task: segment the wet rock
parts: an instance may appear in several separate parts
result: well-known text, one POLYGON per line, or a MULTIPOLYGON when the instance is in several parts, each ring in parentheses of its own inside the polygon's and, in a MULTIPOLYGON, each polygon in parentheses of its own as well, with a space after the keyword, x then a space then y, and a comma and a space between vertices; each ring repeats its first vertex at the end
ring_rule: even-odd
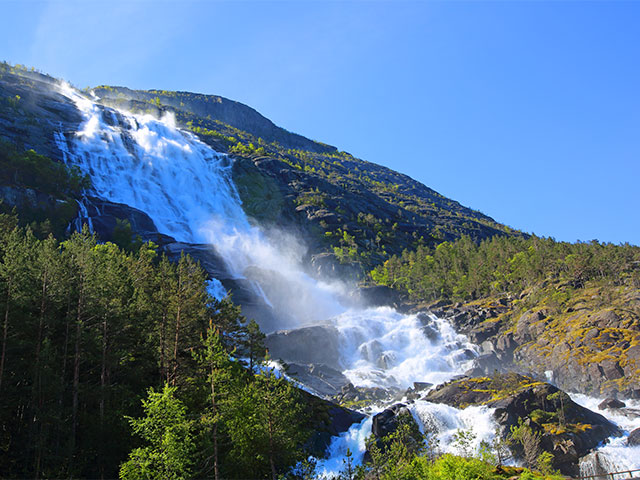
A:
POLYGON ((323 456, 334 437, 346 431, 355 423, 361 422, 366 416, 356 411, 337 405, 334 403, 317 397, 305 391, 300 391, 303 398, 309 421, 312 426, 313 432, 306 445, 310 452, 319 457, 323 456))
POLYGON ((436 341, 441 337, 437 324, 428 314, 422 312, 417 315, 417 319, 421 322, 421 329, 425 336, 432 342, 436 341))
POLYGON ((401 419, 404 418, 415 422, 408 408, 403 404, 396 404, 375 415, 372 421, 372 433, 376 439, 382 438, 392 433, 397 429, 401 419))
POLYGON ((265 342, 273 358, 280 359, 288 363, 307 364, 323 364, 337 371, 341 371, 339 333, 335 327, 326 325, 299 328, 294 330, 279 331, 268 335, 265 342))
POLYGON ((625 403, 615 398, 606 398, 605 400, 601 402, 598 406, 598 408, 602 410, 605 409, 618 409, 626 407, 625 403))
POLYGON ((432 387, 433 385, 432 383, 426 382, 413 382, 413 389, 416 391, 423 391, 428 389, 432 387))
POLYGON ((351 385, 346 377, 341 372, 326 365, 304 365, 293 363, 288 363, 288 374, 318 394, 324 397, 330 397, 336 395, 348 385, 351 385))
MULTIPOLYGON (((421 444, 422 440, 421 434, 418 425, 406 405, 400 403, 394 405, 375 415, 372 421, 372 434, 375 440, 377 446, 381 451, 385 451, 388 446, 384 439, 389 435, 392 434, 398 429, 401 424, 407 425, 409 435, 404 437, 405 447, 411 452, 416 452, 421 444)), ((369 450, 367 450, 364 457, 364 461, 368 463, 371 459, 371 455, 369 450)))
POLYGON ((639 446, 640 444, 640 428, 638 428, 630 432, 630 433, 627 439, 627 444, 630 446, 639 446))

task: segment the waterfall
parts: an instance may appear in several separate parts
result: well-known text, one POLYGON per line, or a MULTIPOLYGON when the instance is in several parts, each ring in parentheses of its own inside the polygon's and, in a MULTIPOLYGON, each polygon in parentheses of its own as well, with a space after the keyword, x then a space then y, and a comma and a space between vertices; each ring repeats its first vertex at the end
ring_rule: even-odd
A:
MULTIPOLYGON (((341 285, 318 282, 304 273, 300 261, 304 247, 296 239, 280 231, 276 240, 248 222, 231 177, 232 159, 213 150, 189 133, 178 129, 171 115, 158 119, 148 115, 137 115, 101 106, 66 85, 61 91, 74 102, 84 119, 78 132, 55 137, 67 163, 77 167, 92 179, 91 195, 109 201, 128 205, 144 212, 152 219, 159 231, 181 242, 211 244, 225 260, 230 271, 239 278, 249 275, 266 278, 262 285, 266 299, 283 317, 275 329, 320 326, 337 333, 338 365, 342 373, 354 386, 406 389, 416 381, 437 384, 465 371, 478 349, 442 319, 403 315, 389 308, 349 308, 340 301, 341 285), (279 289, 274 279, 282 279, 284 287, 279 289)), ((437 425, 444 444, 458 427, 477 429, 478 441, 492 436, 491 412, 486 409, 462 411, 418 401, 409 407, 420 425, 437 425)), ((371 431, 370 417, 333 441, 324 469, 325 473, 341 468, 341 457, 349 447, 359 461, 364 453, 364 439, 371 431)), ((218 297, 225 294, 221 284, 215 279, 209 283, 209 292, 218 297)))

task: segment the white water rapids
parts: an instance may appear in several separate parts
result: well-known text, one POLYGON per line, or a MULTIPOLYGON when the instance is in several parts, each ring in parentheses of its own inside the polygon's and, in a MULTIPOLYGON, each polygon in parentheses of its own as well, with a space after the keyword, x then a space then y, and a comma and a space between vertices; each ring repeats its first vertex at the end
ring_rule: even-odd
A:
MULTIPOLYGON (((607 409, 603 411, 599 410, 598 406, 602 400, 580 394, 571 394, 571 398, 577 403, 589 409, 600 413, 619 426, 623 432, 623 436, 610 438, 607 444, 601 446, 594 452, 582 458, 580 462, 580 473, 584 476, 600 475, 605 472, 621 472, 627 470, 640 470, 640 446, 627 446, 629 433, 635 429, 640 428, 640 401, 634 400, 625 400, 626 408, 620 409, 607 409)), ((629 476, 619 475, 611 480, 623 479, 629 476)), ((638 471, 634 474, 638 477, 638 471)))
MULTIPOLYGON (((78 167, 92 179, 92 195, 112 202, 125 204, 145 212, 153 221, 159 231, 185 243, 210 243, 224 259, 230 272, 238 278, 243 278, 250 267, 279 274, 297 288, 281 298, 266 298, 267 303, 290 313, 275 329, 294 328, 311 325, 329 325, 339 332, 340 364, 343 373, 354 386, 406 389, 415 381, 439 384, 467 370, 477 350, 465 337, 458 335, 446 321, 432 317, 431 326, 436 335, 426 338, 421 320, 415 316, 401 314, 389 308, 354 309, 344 306, 340 300, 340 286, 317 281, 305 274, 300 264, 303 246, 289 235, 281 234, 277 243, 258 228, 251 225, 244 213, 231 176, 232 159, 214 151, 191 134, 177 129, 174 120, 169 116, 159 120, 149 115, 136 115, 100 106, 68 86, 62 86, 62 93, 73 101, 85 118, 78 132, 55 137, 67 163, 78 167)), ((409 408, 421 427, 436 428, 443 450, 447 450, 452 435, 458 428, 473 429, 477 436, 476 441, 490 440, 495 430, 490 409, 471 407, 461 411, 453 408, 417 400, 409 408)), ((329 458, 320 463, 320 470, 328 475, 341 469, 348 448, 353 454, 355 463, 361 461, 365 450, 364 441, 371 430, 371 416, 333 441, 329 449, 329 458)), ((215 278, 211 283, 211 292, 219 296, 225 294, 222 285, 215 278)))

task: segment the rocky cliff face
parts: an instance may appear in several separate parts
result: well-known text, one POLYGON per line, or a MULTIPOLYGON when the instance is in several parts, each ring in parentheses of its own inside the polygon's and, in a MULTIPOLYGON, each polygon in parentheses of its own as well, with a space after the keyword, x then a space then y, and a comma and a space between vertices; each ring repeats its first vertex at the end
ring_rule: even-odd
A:
POLYGON ((60 93, 58 87, 59 81, 51 77, 33 72, 13 69, 6 64, 0 64, 0 138, 7 140, 27 150, 32 149, 55 160, 62 160, 62 154, 54 141, 54 133, 61 131, 76 131, 82 117, 73 104, 60 93))
MULTIPOLYGON (((520 298, 485 299, 465 304, 435 305, 432 309, 439 314, 449 318, 458 330, 468 335, 473 342, 481 345, 483 354, 478 360, 474 373, 513 370, 532 373, 541 378, 548 378, 565 390, 584 392, 596 396, 619 395, 623 397, 640 398, 640 290, 629 286, 613 287, 596 286, 575 291, 563 305, 552 304, 546 296, 534 300, 534 292, 523 292, 520 298)), ((557 292, 563 288, 557 285, 557 292)))

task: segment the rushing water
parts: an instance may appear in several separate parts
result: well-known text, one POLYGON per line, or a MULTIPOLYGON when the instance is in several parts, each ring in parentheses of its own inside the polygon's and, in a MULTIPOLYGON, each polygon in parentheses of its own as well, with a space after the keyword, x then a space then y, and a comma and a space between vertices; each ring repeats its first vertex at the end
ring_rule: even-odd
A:
POLYGON ((605 444, 599 447, 597 451, 582 458, 580 464, 581 475, 586 476, 600 474, 607 472, 616 472, 640 469, 640 446, 629 447, 627 441, 629 433, 640 426, 640 401, 634 400, 625 400, 626 408, 599 410, 598 406, 602 400, 580 394, 570 394, 573 400, 583 406, 604 415, 610 420, 619 426, 623 432, 622 437, 613 437, 605 444))
MULTIPOLYGON (((84 117, 80 130, 72 135, 57 134, 56 140, 68 163, 76 166, 92 178, 92 195, 112 202, 123 203, 145 212, 153 221, 159 231, 182 242, 211 244, 224 259, 230 272, 239 279, 256 271, 270 279, 282 278, 284 287, 278 290, 272 281, 263 282, 265 300, 278 312, 289 312, 275 328, 295 328, 307 325, 329 325, 339 333, 339 356, 343 374, 356 386, 406 389, 415 381, 437 384, 465 371, 478 350, 464 336, 458 335, 446 321, 431 316, 426 326, 425 319, 399 313, 389 308, 354 309, 345 307, 340 300, 340 285, 318 282, 304 273, 300 263, 304 248, 296 239, 283 233, 268 235, 250 224, 244 213, 231 176, 232 159, 216 152, 189 133, 179 130, 171 116, 158 119, 148 115, 135 115, 103 107, 69 87, 63 85, 62 92, 74 102, 84 117)), ((443 450, 451 449, 451 437, 458 428, 473 429, 478 443, 492 438, 495 428, 489 408, 472 407, 462 410, 417 400, 408 407, 424 432, 436 432, 443 450)), ((348 448, 353 454, 355 463, 361 461, 365 449, 364 443, 371 430, 371 416, 333 440, 328 453, 330 458, 321 462, 320 470, 328 474, 341 469, 348 448)), ((636 465, 628 456, 640 453, 618 448, 615 440, 601 450, 612 462, 623 466, 636 465)), ((225 291, 220 282, 212 278, 208 290, 216 297, 224 296, 225 291)), ((79 219, 90 222, 85 209, 79 219)))

